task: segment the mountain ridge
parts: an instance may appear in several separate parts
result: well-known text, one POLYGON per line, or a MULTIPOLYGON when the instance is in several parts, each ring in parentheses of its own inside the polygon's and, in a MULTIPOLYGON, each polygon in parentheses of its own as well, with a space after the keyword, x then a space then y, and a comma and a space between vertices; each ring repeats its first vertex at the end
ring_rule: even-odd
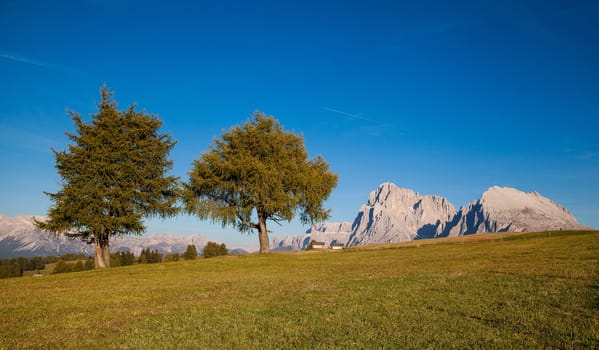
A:
MULTIPOLYGON (((18 215, 14 217, 5 216, 0 214, 0 258, 11 258, 21 256, 25 257, 75 254, 94 255, 95 247, 78 239, 73 239, 62 236, 54 236, 36 228, 33 222, 33 216, 18 215)), ((215 241, 200 234, 184 235, 178 235, 163 233, 154 233, 143 236, 126 236, 112 238, 110 242, 111 252, 124 251, 139 256, 142 249, 159 250, 162 254, 177 253, 183 253, 189 244, 194 244, 200 254, 208 241, 215 241)), ((229 247, 229 253, 248 253, 243 247, 229 247)), ((45 220, 44 216, 34 216, 38 220, 45 220)))
MULTIPOLYGON (((510 187, 492 186, 484 192, 479 199, 474 200, 466 207, 455 208, 450 201, 440 195, 422 195, 410 189, 400 187, 390 182, 384 182, 371 192, 366 203, 361 206, 352 224, 352 231, 345 245, 350 246, 366 244, 410 241, 420 239, 461 236, 467 234, 510 231, 523 232, 568 229, 582 230, 591 228, 580 224, 566 208, 543 196, 537 192, 524 192, 510 187)), ((285 237, 279 240, 273 238, 272 242, 280 247, 286 243, 291 243, 284 249, 305 249, 310 240, 306 231, 302 240, 295 240, 285 237)), ((323 230, 317 240, 326 241, 322 236, 326 233, 323 230)), ((329 231, 329 235, 336 236, 336 232, 329 231)))
MULTIPOLYGON (((470 202, 468 206, 457 209, 450 201, 440 195, 424 195, 407 188, 401 188, 390 182, 384 182, 371 192, 365 204, 360 207, 354 220, 350 222, 326 222, 315 225, 302 234, 270 238, 271 251, 304 250, 312 240, 324 242, 327 247, 335 243, 350 246, 378 243, 399 242, 442 237, 452 237, 478 233, 511 231, 518 232, 575 229, 592 229, 580 224, 566 208, 536 192, 523 192, 511 187, 491 186, 477 199, 470 202)), ((32 217, 21 215, 11 218, 0 214, 0 257, 32 256, 37 255, 57 255, 72 253, 94 254, 94 246, 62 236, 52 236, 33 226, 32 217)), ((145 248, 158 250, 164 254, 184 252, 188 244, 195 244, 199 252, 210 239, 200 235, 177 235, 162 233, 155 233, 145 236, 127 236, 111 239, 111 251, 130 251, 137 255, 145 248)), ((229 251, 241 253, 248 251, 244 249, 231 247, 229 251)))

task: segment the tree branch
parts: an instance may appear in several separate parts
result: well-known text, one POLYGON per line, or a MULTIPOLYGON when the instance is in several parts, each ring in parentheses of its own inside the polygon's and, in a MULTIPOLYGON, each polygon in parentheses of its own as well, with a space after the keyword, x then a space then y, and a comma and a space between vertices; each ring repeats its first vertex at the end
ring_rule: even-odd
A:
POLYGON ((240 216, 238 214, 238 218, 243 226, 250 227, 250 228, 259 229, 259 225, 246 220, 240 216))
POLYGON ((269 219, 280 226, 282 226, 284 225, 280 222, 284 219, 276 217, 273 217, 269 218, 269 219))

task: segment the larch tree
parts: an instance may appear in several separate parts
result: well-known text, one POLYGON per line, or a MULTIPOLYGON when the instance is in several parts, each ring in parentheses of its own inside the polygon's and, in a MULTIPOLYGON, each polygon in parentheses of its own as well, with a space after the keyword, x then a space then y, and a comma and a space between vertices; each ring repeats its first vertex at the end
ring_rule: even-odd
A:
POLYGON ((53 151, 56 161, 55 166, 61 179, 62 188, 57 193, 46 193, 54 204, 49 208, 47 221, 36 221, 37 227, 56 235, 63 235, 84 241, 89 244, 95 244, 95 268, 110 267, 109 241, 111 237, 127 235, 141 235, 146 230, 142 220, 147 217, 165 217, 175 215, 178 211, 177 203, 179 196, 178 178, 167 174, 172 168, 172 161, 167 158, 175 144, 170 135, 158 133, 163 123, 157 117, 136 111, 134 105, 123 111, 118 111, 112 94, 105 85, 101 90, 101 98, 97 113, 91 115, 91 120, 87 124, 76 112, 69 112, 76 126, 76 133, 65 133, 72 142, 65 151, 53 151))
POLYGON ((311 224, 325 220, 330 216, 330 210, 323 207, 323 203, 328 197, 337 183, 337 175, 329 170, 329 166, 321 156, 309 159, 302 137, 291 132, 284 131, 279 121, 260 112, 256 112, 244 125, 234 127, 223 133, 220 139, 215 139, 215 144, 194 161, 192 169, 189 173, 189 181, 183 185, 183 198, 185 210, 203 220, 208 219, 226 226, 234 226, 241 232, 258 232, 261 254, 270 251, 267 225, 267 221, 277 222, 291 221, 297 213, 302 224, 311 224))

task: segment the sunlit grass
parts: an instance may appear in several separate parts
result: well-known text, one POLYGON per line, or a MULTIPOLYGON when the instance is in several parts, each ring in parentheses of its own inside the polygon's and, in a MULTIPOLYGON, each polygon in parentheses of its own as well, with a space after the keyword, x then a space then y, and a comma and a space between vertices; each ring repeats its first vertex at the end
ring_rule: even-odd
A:
POLYGON ((318 348, 594 348, 599 341, 599 232, 561 232, 515 235, 503 234, 355 249, 338 251, 239 256, 134 266, 57 275, 0 280, 0 348, 12 349, 53 348, 67 349, 98 348, 118 349, 219 348, 243 349, 318 348))

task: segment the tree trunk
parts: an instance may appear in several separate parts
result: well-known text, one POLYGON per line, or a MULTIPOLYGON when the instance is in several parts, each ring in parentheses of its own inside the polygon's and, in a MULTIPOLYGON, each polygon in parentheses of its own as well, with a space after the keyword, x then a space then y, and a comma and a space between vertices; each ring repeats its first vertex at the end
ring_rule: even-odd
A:
POLYGON ((101 268, 110 267, 110 260, 109 239, 98 239, 95 243, 95 268, 101 268))
POLYGON ((264 215, 258 215, 258 221, 259 219, 258 226, 259 232, 260 254, 265 253, 269 253, 270 251, 268 235, 266 225, 266 219, 264 215))

